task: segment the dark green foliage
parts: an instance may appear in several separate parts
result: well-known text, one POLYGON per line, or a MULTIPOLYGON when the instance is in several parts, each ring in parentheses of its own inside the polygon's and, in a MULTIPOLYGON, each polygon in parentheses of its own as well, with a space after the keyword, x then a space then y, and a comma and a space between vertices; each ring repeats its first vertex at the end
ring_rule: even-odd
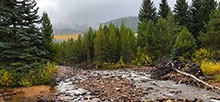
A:
POLYGON ((108 45, 107 50, 108 48, 108 62, 113 63, 111 62, 116 63, 120 58, 120 53, 119 46, 120 48, 119 43, 119 37, 117 37, 115 30, 115 29, 112 23, 110 23, 109 28, 109 32, 108 45))
POLYGON ((118 63, 121 55, 123 58, 123 62, 129 63, 134 59, 136 51, 136 40, 133 32, 128 28, 127 29, 125 25, 123 22, 121 27, 116 26, 111 23, 110 22, 109 26, 102 27, 100 24, 99 30, 94 33, 90 27, 90 30, 85 35, 84 37, 79 36, 77 40, 70 39, 70 40, 62 42, 59 46, 60 51, 58 55, 57 59, 59 59, 59 63, 62 64, 67 65, 85 63, 93 63, 99 66, 103 65, 105 62, 110 63, 118 63), (103 31, 106 30, 105 32, 103 31))
POLYGON ((99 28, 99 29, 96 34, 96 36, 94 40, 95 55, 95 61, 97 65, 102 65, 106 60, 107 62, 107 56, 106 58, 107 54, 106 52, 107 50, 107 40, 102 28, 101 24, 99 28))
POLYGON ((185 26, 182 31, 180 33, 176 41, 173 52, 172 51, 171 58, 173 60, 179 60, 180 57, 183 57, 185 59, 191 59, 191 57, 192 57, 196 47, 195 40, 193 36, 191 34, 185 26))
POLYGON ((167 18, 167 15, 170 10, 170 8, 167 2, 167 0, 161 0, 159 12, 158 13, 160 17, 167 18))
POLYGON ((85 50, 87 59, 87 63, 92 63, 92 62, 94 58, 94 43, 95 35, 92 29, 91 27, 88 32, 88 34, 87 32, 84 38, 84 42, 83 40, 84 44, 83 42, 85 50))
POLYGON ((0 26, 1 30, 0 31, 1 36, 0 43, 0 63, 1 61, 0 66, 5 66, 5 69, 10 70, 24 71, 37 67, 42 63, 44 63, 47 61, 46 57, 49 53, 45 48, 44 44, 42 40, 42 35, 39 31, 35 24, 40 22, 39 17, 37 14, 36 2, 32 0, 27 1, 25 0, 21 0, 17 1, 13 0, 7 1, 9 0, 1 0, 1 11, 0 20, 1 18, 0 26), (27 12, 22 12, 25 11, 27 12))
MULTIPOLYGON (((41 30, 35 25, 40 23, 40 18, 37 14, 38 8, 36 8, 36 2, 33 0, 1 0, 0 3, 0 59, 0 70, 6 71, 10 74, 11 82, 8 86, 29 86, 33 85, 44 84, 52 80, 51 78, 46 78, 46 75, 41 74, 48 74, 45 69, 43 71, 44 66, 49 59, 47 58, 52 54, 48 50, 50 46, 46 46, 46 42, 52 42, 52 37, 47 36, 43 35, 47 32, 47 34, 51 34, 51 30, 44 30, 44 34, 39 31, 41 30), (42 78, 38 78, 42 75, 45 76, 44 82, 37 82, 42 78), (37 72, 39 74, 33 74, 37 72)), ((49 19, 47 20, 44 19, 44 26, 46 29, 46 25, 49 24, 47 27, 52 26, 48 22, 49 19)), ((52 74, 55 75, 55 72, 52 74)))
POLYGON ((47 55, 49 56, 45 56, 52 61, 57 61, 56 57, 58 53, 58 46, 57 48, 56 44, 53 43, 53 33, 52 35, 53 31, 52 25, 51 23, 47 13, 45 12, 44 12, 41 21, 42 19, 42 24, 41 31, 43 35, 42 36, 43 41, 46 48, 46 49, 51 53, 47 55))
POLYGON ((170 52, 171 52, 173 40, 175 37, 174 31, 175 31, 173 27, 172 29, 170 25, 174 25, 170 23, 172 22, 168 23, 169 22, 165 19, 161 18, 157 21, 159 22, 155 25, 152 21, 147 22, 149 23, 143 22, 139 25, 140 29, 138 37, 138 42, 140 47, 146 49, 147 54, 148 54, 155 58, 156 59, 161 57, 165 57, 169 56, 170 52), (171 37, 171 30, 173 35, 171 37), (165 46, 167 47, 164 47, 165 46))
MULTIPOLYGON (((146 29, 152 29, 149 31, 153 31, 154 33, 154 30, 149 27, 147 27, 148 22, 147 22, 144 20, 143 22, 139 23, 138 28, 138 34, 137 39, 138 37, 137 42, 138 46, 141 46, 139 47, 144 48, 146 45, 146 38, 147 40, 146 35, 147 33, 145 32, 149 30, 146 29)), ((152 26, 151 26, 152 28, 154 24, 153 23, 151 19, 149 22, 152 22, 152 26)))
POLYGON ((147 53, 152 56, 154 56, 157 51, 155 50, 157 50, 156 45, 157 47, 157 42, 156 38, 157 40, 156 36, 157 38, 156 33, 156 28, 153 22, 151 20, 147 23, 143 23, 143 29, 144 27, 142 34, 143 32, 143 38, 144 38, 143 42, 144 44, 143 48, 145 48, 147 53))
POLYGON ((51 43, 53 40, 53 34, 52 36, 53 30, 52 25, 49 18, 47 13, 45 12, 43 12, 42 21, 42 25, 41 30, 43 34, 43 37, 42 35, 44 42, 49 43, 51 43))
POLYGON ((173 14, 171 14, 173 13, 169 11, 167 17, 168 26, 170 31, 171 37, 170 39, 172 43, 172 47, 174 45, 177 37, 179 33, 180 31, 181 33, 182 28, 181 30, 182 27, 178 25, 180 23, 176 22, 175 23, 175 19, 173 14))
POLYGON ((156 23, 157 19, 156 7, 155 9, 153 1, 149 0, 143 0, 142 6, 141 7, 139 11, 139 21, 143 22, 145 20, 147 23, 150 19, 151 20, 156 23))
POLYGON ((121 52, 121 56, 123 57, 123 61, 126 63, 129 63, 132 59, 133 57, 134 59, 134 54, 136 53, 134 53, 136 48, 136 44, 134 34, 131 30, 130 28, 126 28, 125 24, 122 22, 122 24, 120 28, 121 28, 120 31, 120 36, 121 34, 120 38, 121 52))
MULTIPOLYGON (((212 11, 216 9, 217 5, 217 2, 214 0, 193 0, 192 2, 192 6, 190 10, 191 12, 191 19, 192 21, 190 30, 195 38, 196 38, 196 41, 198 36, 200 31, 205 31, 204 26, 204 21, 206 24, 209 20, 209 15, 212 11)), ((198 42, 197 43, 198 45, 198 42)))
POLYGON ((189 7, 188 2, 185 0, 177 0, 175 5, 174 10, 175 15, 174 15, 176 23, 177 22, 179 22, 179 25, 184 26, 190 27, 189 26, 190 22, 190 18, 189 7))
POLYGON ((210 14, 210 21, 204 26, 206 30, 206 32, 201 32, 199 38, 199 39, 201 42, 203 46, 209 50, 213 51, 217 51, 220 50, 220 11, 218 10, 216 10, 210 14))

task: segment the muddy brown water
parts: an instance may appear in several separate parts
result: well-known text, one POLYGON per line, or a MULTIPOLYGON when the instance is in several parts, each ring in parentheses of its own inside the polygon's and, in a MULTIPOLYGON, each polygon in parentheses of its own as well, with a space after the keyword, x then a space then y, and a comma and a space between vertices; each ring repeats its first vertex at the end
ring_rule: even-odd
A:
MULTIPOLYGON (((24 102, 24 100, 22 99, 27 98, 32 98, 36 96, 37 95, 44 95, 48 93, 56 93, 56 89, 54 87, 46 85, 39 85, 41 86, 36 86, 24 88, 16 88, 10 89, 6 88, 0 89, 0 94, 4 94, 3 95, 7 93, 11 94, 9 95, 8 96, 11 96, 9 97, 13 98, 7 101, 4 102, 24 102)), ((2 97, 4 97, 4 99, 7 97, 7 95, 2 97)), ((29 102, 31 102, 30 100, 29 102)))

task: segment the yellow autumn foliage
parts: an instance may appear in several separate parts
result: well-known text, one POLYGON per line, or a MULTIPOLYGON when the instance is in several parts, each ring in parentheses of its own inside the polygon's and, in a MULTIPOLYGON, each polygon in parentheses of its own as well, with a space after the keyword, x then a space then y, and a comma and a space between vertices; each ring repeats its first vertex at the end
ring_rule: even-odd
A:
POLYGON ((54 39, 57 40, 65 40, 72 39, 77 40, 77 39, 79 35, 83 35, 81 34, 72 34, 70 35, 54 35, 54 39))
POLYGON ((220 74, 220 63, 211 62, 205 61, 203 61, 201 65, 201 68, 205 75, 213 75, 220 74))

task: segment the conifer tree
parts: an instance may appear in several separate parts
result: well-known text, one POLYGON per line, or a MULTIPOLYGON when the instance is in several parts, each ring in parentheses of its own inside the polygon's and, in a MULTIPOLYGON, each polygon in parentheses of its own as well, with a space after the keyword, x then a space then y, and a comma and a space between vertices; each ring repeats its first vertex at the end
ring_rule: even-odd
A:
POLYGON ((43 36, 43 40, 47 43, 52 43, 53 39, 53 34, 52 36, 53 30, 52 25, 49 18, 47 13, 45 12, 43 12, 42 23, 41 32, 42 30, 43 36))
POLYGON ((156 7, 155 9, 153 1, 149 0, 143 0, 142 6, 141 7, 139 11, 139 19, 142 23, 144 20, 147 22, 150 20, 155 21, 153 22, 157 22, 157 18, 156 7))
POLYGON ((87 32, 84 38, 84 43, 85 45, 84 46, 86 51, 87 61, 88 63, 92 63, 92 62, 94 58, 94 41, 95 35, 92 29, 93 28, 89 28, 88 34, 87 32))
POLYGON ((41 18, 42 22, 41 32, 43 33, 42 39, 43 39, 44 44, 46 48, 50 53, 47 57, 49 59, 53 61, 57 61, 56 57, 58 52, 58 49, 53 42, 53 37, 54 37, 52 33, 53 33, 53 30, 52 25, 47 13, 45 12, 43 12, 43 17, 41 18))
POLYGON ((99 30, 97 32, 96 36, 94 40, 94 48, 95 52, 93 53, 95 53, 96 61, 95 61, 98 66, 102 65, 105 61, 106 63, 106 58, 107 54, 106 56, 107 42, 106 37, 103 31, 102 25, 100 25, 99 30))
POLYGON ((177 39, 175 44, 174 49, 172 52, 171 57, 172 60, 179 60, 179 57, 182 57, 186 59, 191 59, 192 56, 195 50, 196 46, 195 40, 193 36, 191 34, 185 26, 182 31, 180 33, 177 39))
POLYGON ((175 23, 175 19, 173 13, 170 11, 169 10, 167 17, 168 26, 170 31, 171 37, 170 41, 171 39, 172 41, 172 45, 176 44, 175 43, 175 41, 178 35, 181 30, 181 26, 177 25, 180 23, 176 22, 175 23))
POLYGON ((201 32, 199 38, 199 39, 204 47, 208 49, 210 50, 208 51, 216 51, 220 50, 220 46, 219 42, 220 38, 220 32, 219 34, 220 30, 220 11, 218 10, 213 11, 210 15, 210 20, 206 25, 205 23, 205 27, 207 31, 205 32, 201 32))
MULTIPOLYGON (((193 35, 196 39, 196 41, 199 34, 200 31, 205 31, 204 26, 204 21, 206 24, 209 20, 209 15, 212 11, 216 9, 217 5, 217 2, 214 0, 193 0, 192 2, 192 6, 190 10, 191 12, 191 19, 192 21, 191 28, 190 32, 191 31, 193 35)), ((198 42, 197 43, 198 45, 198 42)))
POLYGON ((30 69, 34 68, 38 68, 42 65, 47 61, 46 57, 49 53, 45 47, 43 42, 42 35, 36 25, 36 23, 40 23, 39 17, 37 14, 38 8, 36 8, 36 2, 33 0, 18 0, 20 1, 14 0, 1 0, 1 16, 0 14, 1 21, 0 25, 1 31, 0 30, 1 34, 6 35, 5 37, 1 38, 0 55, 0 62, 1 62, 0 66, 5 66, 4 68, 8 70, 14 69, 18 72, 26 72, 30 69))
MULTIPOLYGON (((137 39, 138 37, 137 42, 138 46, 141 46, 139 47, 144 48, 146 45, 146 38, 147 40, 146 35, 147 34, 146 31, 148 28, 147 26, 148 22, 144 21, 138 24, 138 34, 137 39)), ((151 19, 149 22, 151 21, 153 23, 151 19)))
POLYGON ((177 0, 174 8, 174 11, 175 15, 174 13, 175 21, 179 23, 179 25, 184 26, 190 27, 189 26, 190 22, 190 18, 189 7, 188 2, 185 0, 177 0))
POLYGON ((136 48, 134 48, 135 46, 134 35, 130 29, 127 29, 123 21, 122 22, 120 29, 120 37, 121 51, 121 55, 123 58, 123 60, 125 63, 129 63, 131 60, 133 56, 134 58, 134 52, 135 54, 134 49, 136 48))
POLYGON ((162 57, 166 57, 170 55, 172 47, 172 38, 170 32, 169 25, 167 24, 169 24, 166 19, 162 18, 161 17, 158 21, 157 26, 157 32, 156 34, 157 44, 156 46, 159 53, 157 53, 155 57, 159 58, 162 57))
POLYGON ((147 53, 148 54, 152 56, 154 56, 157 49, 156 48, 157 44, 155 43, 157 43, 156 36, 156 29, 154 24, 153 21, 150 20, 148 23, 147 22, 145 26, 146 28, 147 29, 142 32, 143 33, 143 37, 146 38, 144 40, 145 46, 144 46, 147 53))
POLYGON ((170 10, 170 8, 167 2, 167 0, 161 0, 159 12, 159 16, 165 18, 167 18, 167 15, 170 10))
POLYGON ((120 58, 119 43, 118 44, 119 39, 117 37, 114 27, 112 23, 110 23, 109 26, 109 32, 108 47, 108 58, 109 62, 114 62, 114 63, 118 62, 118 61, 120 58))
POLYGON ((107 39, 109 35, 108 36, 109 30, 109 29, 107 25, 105 24, 103 28, 103 31, 106 37, 107 39))

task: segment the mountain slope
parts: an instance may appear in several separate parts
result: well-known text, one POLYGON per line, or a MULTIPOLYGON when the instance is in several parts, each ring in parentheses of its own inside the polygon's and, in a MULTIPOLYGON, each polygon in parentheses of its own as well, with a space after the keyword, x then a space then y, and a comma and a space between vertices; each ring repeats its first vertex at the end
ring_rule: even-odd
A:
POLYGON ((139 22, 138 17, 125 17, 116 19, 103 23, 103 24, 107 24, 108 26, 111 22, 117 26, 120 26, 122 21, 124 21, 124 23, 125 23, 127 27, 131 28, 133 32, 137 32, 138 22, 139 22))

